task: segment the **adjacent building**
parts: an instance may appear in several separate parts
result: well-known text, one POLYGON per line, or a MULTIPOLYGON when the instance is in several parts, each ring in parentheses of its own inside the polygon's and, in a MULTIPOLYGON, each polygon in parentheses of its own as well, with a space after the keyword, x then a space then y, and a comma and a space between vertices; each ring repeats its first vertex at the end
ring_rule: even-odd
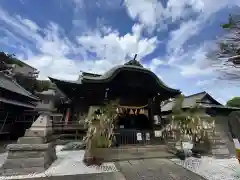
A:
POLYGON ((39 100, 39 98, 35 96, 26 90, 21 86, 10 76, 9 76, 2 72, 0 72, 0 115, 1 119, 0 126, 0 133, 1 137, 5 136, 13 138, 16 138, 22 135, 27 127, 29 127, 35 119, 37 115, 37 113, 35 110, 36 105, 39 100))
MULTIPOLYGON (((220 103, 210 95, 207 92, 203 91, 189 96, 185 96, 182 105, 182 109, 185 110, 196 107, 204 109, 206 113, 212 116, 226 116, 233 111, 240 110, 240 108, 235 107, 231 107, 225 106, 220 103)), ((166 101, 162 104, 161 109, 162 113, 166 115, 171 113, 173 108, 175 104, 175 100, 173 99, 171 100, 166 101)))
POLYGON ((22 61, 21 62, 21 66, 17 64, 13 64, 12 67, 12 73, 15 74, 19 74, 25 76, 25 77, 36 78, 38 77, 39 71, 35 68, 22 61))

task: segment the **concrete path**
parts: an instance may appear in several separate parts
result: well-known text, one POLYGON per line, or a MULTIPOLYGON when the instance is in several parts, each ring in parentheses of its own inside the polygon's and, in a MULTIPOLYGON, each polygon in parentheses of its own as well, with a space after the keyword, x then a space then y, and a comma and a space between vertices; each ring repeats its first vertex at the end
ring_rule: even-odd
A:
POLYGON ((144 159, 146 160, 141 160, 123 161, 117 162, 116 165, 117 169, 119 169, 121 173, 125 176, 126 180, 179 180, 205 180, 204 178, 192 172, 187 170, 181 166, 177 165, 169 160, 165 159, 144 159))
POLYGON ((73 180, 194 180, 205 180, 204 178, 174 163, 169 160, 165 159, 148 159, 144 160, 138 160, 124 161, 120 161, 115 163, 117 168, 120 172, 107 172, 103 173, 85 174, 74 175, 56 176, 36 178, 27 178, 24 180, 66 180, 64 179, 73 180))
MULTIPOLYGON (((126 180, 123 175, 119 172, 111 172, 107 173, 103 173, 85 174, 72 175, 56 176, 45 177, 37 178, 26 178, 23 180, 126 180)), ((13 180, 17 180, 19 179, 15 179, 13 180)))

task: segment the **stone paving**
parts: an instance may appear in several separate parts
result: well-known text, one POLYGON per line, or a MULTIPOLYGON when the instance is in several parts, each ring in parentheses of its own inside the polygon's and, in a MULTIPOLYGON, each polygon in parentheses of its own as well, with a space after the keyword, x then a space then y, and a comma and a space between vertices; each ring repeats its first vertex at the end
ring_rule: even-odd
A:
POLYGON ((126 180, 193 180, 191 179, 198 180, 204 180, 206 179, 202 177, 178 165, 177 165, 169 160, 165 159, 144 159, 146 160, 141 160, 123 161, 117 162, 116 165, 117 169, 119 169, 121 173, 125 176, 126 180))
POLYGON ((218 159, 211 157, 203 157, 200 159, 192 157, 188 158, 184 161, 177 159, 172 159, 173 162, 181 166, 186 168, 191 171, 204 177, 207 179, 212 180, 240 180, 240 166, 236 158, 224 159, 218 159))
MULTIPOLYGON (((26 180, 66 180, 64 179, 73 180, 193 180, 191 179, 198 180, 205 180, 204 178, 174 163, 169 160, 165 159, 146 159, 144 160, 119 161, 115 163, 118 171, 114 172, 90 173, 92 174, 77 174, 57 176, 35 177, 23 178, 26 180)), ((16 180, 19 178, 9 178, 16 180)))
MULTIPOLYGON (((200 180, 204 180, 204 178, 212 180, 220 180, 224 179, 229 180, 236 180, 240 178, 235 176, 235 170, 239 165, 235 159, 217 159, 213 158, 203 157, 201 159, 195 160, 193 158, 189 158, 184 161, 177 159, 152 159, 136 160, 120 161, 115 163, 104 163, 103 166, 97 167, 86 167, 82 162, 82 158, 85 151, 60 151, 64 146, 57 146, 56 149, 58 155, 58 159, 54 163, 44 174, 44 176, 36 176, 32 177, 30 176, 18 178, 14 177, 8 178, 0 176, 0 180, 2 179, 13 179, 44 180, 66 179, 73 180, 77 179, 98 180, 102 179, 105 180, 149 180, 156 180, 160 179, 167 180, 189 180, 193 179, 200 180)), ((0 154, 0 166, 5 160, 8 153, 3 153, 5 154, 0 154)), ((240 176, 240 168, 238 173, 240 176)))
MULTIPOLYGON (((24 178, 24 180, 126 180, 123 175, 119 172, 112 172, 108 173, 103 173, 85 174, 71 175, 57 176, 53 176, 37 178, 24 178)), ((18 179, 11 179, 14 180, 20 180, 18 179)), ((0 179, 1 180, 1 177, 0 179)))

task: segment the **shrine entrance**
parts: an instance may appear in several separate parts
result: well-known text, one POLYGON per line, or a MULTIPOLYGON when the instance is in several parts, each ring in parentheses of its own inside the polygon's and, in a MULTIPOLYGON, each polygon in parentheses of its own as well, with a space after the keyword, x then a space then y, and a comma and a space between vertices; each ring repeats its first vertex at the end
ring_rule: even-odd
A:
POLYGON ((131 115, 119 116, 119 118, 117 124, 116 124, 119 129, 123 129, 142 130, 147 130, 151 129, 151 123, 146 115, 142 114, 137 114, 139 115, 131 115))
POLYGON ((117 109, 118 116, 117 121, 115 125, 117 129, 138 130, 148 130, 152 128, 152 123, 148 117, 148 112, 147 105, 139 107, 127 106, 119 106, 117 109))
POLYGON ((153 128, 152 123, 150 119, 148 117, 148 113, 147 104, 146 106, 138 107, 126 107, 122 106, 117 109, 118 115, 115 126, 115 134, 116 140, 118 145, 122 145, 137 144, 144 143, 147 138, 150 137, 150 133, 153 131, 152 126, 153 128), (136 136, 141 133, 141 140, 136 136), (148 134, 147 137, 146 136, 145 138, 146 134, 148 134))

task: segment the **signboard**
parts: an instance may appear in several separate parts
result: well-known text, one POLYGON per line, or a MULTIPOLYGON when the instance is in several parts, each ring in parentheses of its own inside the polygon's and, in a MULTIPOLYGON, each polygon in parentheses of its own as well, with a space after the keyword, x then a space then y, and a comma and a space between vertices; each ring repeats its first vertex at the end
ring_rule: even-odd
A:
POLYGON ((160 130, 156 130, 158 131, 154 131, 155 138, 156 137, 162 137, 162 131, 160 130))
POLYGON ((142 140, 142 134, 141 133, 137 133, 137 140, 140 141, 142 140))
POLYGON ((189 142, 182 142, 183 149, 189 149, 189 150, 193 148, 193 144, 189 142))

